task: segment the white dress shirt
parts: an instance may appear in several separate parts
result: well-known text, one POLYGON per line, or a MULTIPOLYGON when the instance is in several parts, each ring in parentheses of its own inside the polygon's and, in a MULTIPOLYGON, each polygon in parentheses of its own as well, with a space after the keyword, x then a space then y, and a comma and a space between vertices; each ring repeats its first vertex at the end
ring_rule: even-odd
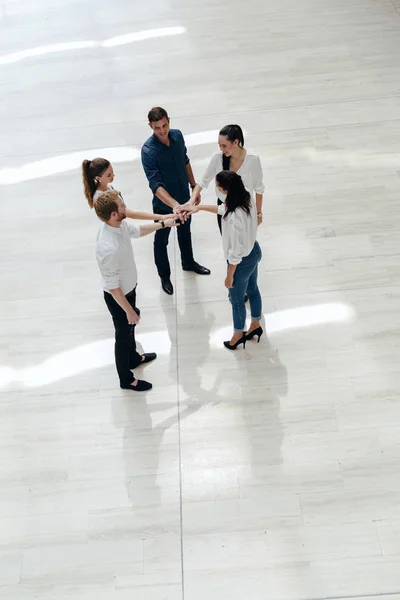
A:
POLYGON ((250 214, 248 214, 240 207, 233 212, 228 214, 226 220, 223 216, 225 213, 226 208, 225 204, 221 204, 218 208, 218 212, 222 217, 222 236, 223 248, 225 257, 229 264, 238 265, 242 259, 250 254, 253 249, 256 240, 257 232, 257 220, 255 203, 253 202, 250 207, 250 214))
MULTIPOLYGON (((237 173, 237 174, 241 176, 244 186, 250 193, 253 199, 254 193, 263 194, 265 189, 263 181, 263 173, 259 156, 255 154, 247 151, 243 162, 237 173)), ((215 180, 216 175, 223 170, 222 163, 222 153, 220 152, 213 155, 202 177, 195 182, 202 188, 207 188, 211 181, 215 180)), ((215 187, 217 196, 223 203, 227 197, 216 188, 215 187)))
POLYGON ((132 291, 137 284, 137 270, 130 237, 136 238, 140 238, 140 227, 124 220, 121 223, 119 228, 110 226, 106 223, 102 223, 97 236, 96 255, 102 278, 102 286, 105 291, 109 291, 113 289, 120 288, 125 295, 132 291))

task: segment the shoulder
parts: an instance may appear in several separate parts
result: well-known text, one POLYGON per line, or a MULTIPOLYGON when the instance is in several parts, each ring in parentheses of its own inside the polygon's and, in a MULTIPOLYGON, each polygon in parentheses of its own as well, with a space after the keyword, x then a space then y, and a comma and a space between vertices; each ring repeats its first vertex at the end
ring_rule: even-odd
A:
POLYGON ((248 160, 252 163, 256 163, 261 161, 260 160, 259 155, 255 152, 250 150, 250 151, 248 150, 246 155, 248 160))
POLYGON ((222 164, 223 157, 223 153, 221 152, 217 152, 213 154, 210 159, 210 163, 217 164, 221 163, 222 164))
POLYGON ((142 152, 149 152, 154 150, 155 148, 154 138, 153 135, 146 140, 142 146, 142 152))
POLYGON ((181 131, 177 129, 170 129, 170 135, 172 138, 173 139, 177 141, 183 141, 184 139, 184 137, 181 131))

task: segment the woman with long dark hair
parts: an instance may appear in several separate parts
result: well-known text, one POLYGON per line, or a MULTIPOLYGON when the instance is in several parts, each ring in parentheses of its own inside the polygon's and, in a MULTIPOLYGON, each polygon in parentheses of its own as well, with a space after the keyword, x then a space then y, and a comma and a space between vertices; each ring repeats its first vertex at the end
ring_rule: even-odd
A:
MULTIPOLYGON (((105 192, 109 190, 114 190, 112 183, 114 179, 114 171, 111 162, 104 158, 99 157, 92 160, 84 160, 82 164, 82 178, 84 189, 84 193, 90 207, 93 208, 94 201, 105 192)), ((168 215, 155 214, 141 211, 132 211, 126 207, 126 216, 131 219, 152 220, 157 220, 159 221, 167 219, 168 215)), ((122 194, 118 191, 119 197, 123 200, 122 194)))
POLYGON ((257 336, 259 342, 263 332, 260 322, 262 315, 262 301, 258 285, 258 264, 262 257, 261 248, 256 240, 257 230, 256 209, 249 192, 245 187, 241 177, 233 171, 220 171, 216 177, 216 186, 218 190, 225 198, 225 203, 218 206, 214 205, 196 205, 191 207, 191 212, 205 211, 219 214, 221 218, 223 249, 227 264, 227 275, 225 279, 225 287, 229 289, 229 293, 232 309, 234 332, 230 341, 223 342, 226 348, 234 350, 242 343, 244 348, 247 341, 257 336), (251 323, 249 329, 245 331, 246 319, 245 297, 246 291, 249 299, 251 314, 251 323))
MULTIPOLYGON (((244 146, 244 135, 240 126, 236 124, 229 124, 222 128, 219 133, 218 143, 221 151, 213 155, 203 175, 197 182, 193 190, 189 204, 194 205, 199 204, 200 193, 203 188, 207 188, 211 181, 215 180, 216 175, 222 170, 229 170, 238 174, 242 179, 244 185, 250 194, 253 202, 255 197, 256 210, 254 214, 258 225, 262 223, 262 206, 264 189, 263 178, 263 173, 260 160, 257 154, 252 153, 246 150, 244 146)), ((223 192, 217 188, 217 203, 220 205, 225 202, 225 196, 223 192)), ((218 225, 221 233, 222 231, 222 217, 218 213, 218 225)))

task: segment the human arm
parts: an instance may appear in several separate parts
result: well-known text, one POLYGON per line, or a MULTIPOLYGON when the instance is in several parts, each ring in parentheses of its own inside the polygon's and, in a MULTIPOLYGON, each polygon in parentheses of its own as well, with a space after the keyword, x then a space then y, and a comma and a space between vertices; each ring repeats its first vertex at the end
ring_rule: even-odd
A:
POLYGON ((222 154, 218 153, 213 155, 203 175, 198 182, 195 182, 195 186, 192 190, 191 198, 187 204, 194 205, 199 204, 201 200, 200 195, 202 189, 207 188, 210 183, 215 177, 220 170, 222 170, 222 162, 221 155, 222 154))
POLYGON ((176 217, 169 216, 168 218, 159 223, 148 223, 139 225, 140 233, 140 237, 148 235, 156 231, 165 227, 175 227, 179 225, 176 221, 176 217))
POLYGON ((265 188, 263 181, 263 173, 262 169, 261 162, 258 156, 254 162, 253 171, 254 185, 254 189, 256 198, 257 222, 259 226, 262 222, 262 215, 263 195, 265 188))
POLYGON ((234 276, 237 266, 236 264, 230 264, 229 262, 228 266, 227 275, 225 279, 225 287, 229 289, 233 287, 233 284, 234 276))
POLYGON ((128 323, 131 325, 139 323, 140 317, 135 311, 129 303, 120 287, 108 290, 114 299, 125 312, 127 317, 128 323))
POLYGON ((167 219, 170 215, 166 214, 165 215, 154 213, 150 213, 142 211, 137 211, 126 208, 126 216, 131 219, 138 220, 155 220, 159 221, 167 219))
POLYGON ((218 213, 218 206, 216 205, 196 205, 192 207, 194 208, 190 208, 190 212, 193 213, 201 211, 204 211, 216 214, 218 213))
POLYGON ((139 321, 139 316, 133 309, 129 303, 120 287, 119 273, 120 269, 118 258, 112 248, 106 247, 98 251, 97 258, 104 282, 105 288, 112 296, 121 308, 125 311, 129 324, 137 324, 139 321))
POLYGON ((142 165, 149 183, 149 185, 154 195, 164 203, 175 211, 180 205, 167 191, 164 186, 162 175, 158 165, 158 162, 154 151, 146 146, 143 146, 141 155, 142 161, 142 165))
POLYGON ((192 189, 196 186, 196 183, 193 172, 190 162, 189 162, 187 163, 186 164, 186 169, 188 177, 189 185, 190 185, 192 189))

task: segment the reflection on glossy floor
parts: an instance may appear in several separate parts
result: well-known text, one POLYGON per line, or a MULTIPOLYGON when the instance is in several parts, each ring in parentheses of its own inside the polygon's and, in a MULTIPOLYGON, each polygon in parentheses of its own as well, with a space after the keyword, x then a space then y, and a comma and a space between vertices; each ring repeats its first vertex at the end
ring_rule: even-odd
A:
POLYGON ((1 254, 0 555, 0 600, 205 600, 301 600, 321 598, 400 598, 400 235, 400 1, 393 0, 264 0, 205 2, 200 9, 194 2, 100 2, 4 0, 0 8, 1 153, 0 178, 2 202, 1 254), (260 153, 268 187, 259 239, 265 253, 260 276, 268 337, 230 354, 220 345, 232 323, 225 291, 221 243, 214 218, 198 214, 194 223, 196 259, 213 269, 208 279, 181 272, 173 239, 175 295, 163 295, 153 266, 151 238, 134 241, 140 276, 139 301, 143 317, 138 336, 145 350, 159 352, 159 360, 144 369, 155 390, 139 398, 119 389, 112 360, 112 328, 100 291, 93 246, 98 224, 82 196, 79 161, 102 153, 114 162, 116 181, 130 207, 149 209, 150 196, 137 153, 148 132, 145 116, 152 104, 164 104, 187 138, 194 171, 199 175, 216 147, 216 129, 236 121, 246 130, 247 146, 260 153))

